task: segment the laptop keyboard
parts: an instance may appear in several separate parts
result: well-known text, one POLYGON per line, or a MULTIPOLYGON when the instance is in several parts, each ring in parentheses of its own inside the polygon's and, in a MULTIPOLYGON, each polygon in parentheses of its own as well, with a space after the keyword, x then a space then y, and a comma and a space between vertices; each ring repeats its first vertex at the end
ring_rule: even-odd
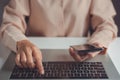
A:
POLYGON ((36 69, 20 68, 16 66, 15 66, 12 73, 10 77, 10 79, 57 79, 55 78, 64 79, 107 79, 108 77, 103 66, 101 62, 43 62, 44 67, 45 71, 45 73, 46 74, 42 75, 39 74, 37 69, 35 68, 36 69))

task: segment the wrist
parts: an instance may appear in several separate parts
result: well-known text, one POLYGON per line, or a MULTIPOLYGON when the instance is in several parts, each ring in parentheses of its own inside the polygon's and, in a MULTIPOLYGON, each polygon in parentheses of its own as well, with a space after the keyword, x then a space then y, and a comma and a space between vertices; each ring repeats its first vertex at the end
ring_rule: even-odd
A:
POLYGON ((26 39, 18 41, 17 42, 16 46, 17 52, 20 47, 24 47, 26 44, 30 43, 30 41, 26 39))

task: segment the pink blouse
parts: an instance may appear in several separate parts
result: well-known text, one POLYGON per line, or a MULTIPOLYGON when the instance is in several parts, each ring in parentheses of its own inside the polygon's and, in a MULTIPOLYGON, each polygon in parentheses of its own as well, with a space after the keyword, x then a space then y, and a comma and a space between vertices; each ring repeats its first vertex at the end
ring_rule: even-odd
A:
POLYGON ((114 17, 116 13, 112 3, 111 0, 11 0, 9 4, 5 7, 4 12, 3 20, 2 25, 0 31, 0 35, 3 40, 4 44, 12 50, 16 52, 16 42, 22 40, 26 39, 28 38, 24 35, 26 31, 27 33, 27 35, 30 36, 52 37, 86 37, 88 36, 90 32, 90 28, 94 31, 92 35, 88 38, 88 44, 92 44, 96 43, 103 46, 103 47, 107 48, 109 44, 117 35, 117 28, 114 22, 113 17, 114 17), (29 20, 27 24, 26 25, 25 17, 28 16, 29 18, 29 20), (92 27, 89 26, 91 25, 92 27))

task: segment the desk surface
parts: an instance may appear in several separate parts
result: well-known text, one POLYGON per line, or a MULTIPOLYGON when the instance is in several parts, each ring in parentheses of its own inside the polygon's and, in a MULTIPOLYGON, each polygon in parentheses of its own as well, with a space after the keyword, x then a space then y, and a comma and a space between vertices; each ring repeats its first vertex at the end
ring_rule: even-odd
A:
MULTIPOLYGON (((68 46, 74 45, 83 44, 85 43, 87 39, 85 38, 38 38, 36 37, 32 38, 33 37, 29 38, 29 40, 39 47, 41 49, 67 49, 70 47, 68 46)), ((120 38, 118 38, 113 42, 111 43, 108 50, 108 54, 109 54, 113 62, 119 73, 120 73, 120 48, 119 50, 120 46, 120 38)), ((10 52, 10 50, 5 47, 0 43, 0 70, 6 60, 10 52)))

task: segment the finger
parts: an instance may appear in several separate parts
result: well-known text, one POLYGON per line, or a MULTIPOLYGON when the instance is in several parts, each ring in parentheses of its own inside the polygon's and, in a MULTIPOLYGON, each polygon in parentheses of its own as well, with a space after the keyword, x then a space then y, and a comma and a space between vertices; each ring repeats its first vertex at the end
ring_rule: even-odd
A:
POLYGON ((16 65, 22 68, 23 67, 21 63, 20 62, 20 55, 21 54, 17 53, 15 59, 16 65))
POLYGON ((27 68, 27 63, 26 65, 27 59, 25 53, 26 52, 21 52, 20 55, 20 59, 21 63, 23 66, 23 67, 27 68))
POLYGON ((76 53, 75 52, 73 48, 69 48, 70 55, 76 60, 78 61, 82 61, 82 58, 76 53))
POLYGON ((36 66, 38 69, 40 74, 44 74, 44 70, 42 62, 42 54, 40 50, 36 48, 34 48, 33 51, 33 55, 36 61, 36 66))
POLYGON ((91 58, 90 57, 89 55, 85 55, 87 56, 83 56, 81 60, 82 62, 91 58))
POLYGON ((97 43, 93 43, 95 44, 91 44, 96 47, 101 47, 102 49, 103 45, 97 43))
POLYGON ((92 52, 88 53, 89 57, 92 58, 99 54, 101 52, 92 52))
POLYGON ((33 60, 32 51, 30 48, 26 48, 26 51, 25 51, 27 59, 27 64, 29 68, 34 68, 35 66, 35 64, 33 60))
POLYGON ((40 74, 44 74, 44 68, 42 62, 43 61, 37 60, 36 63, 36 67, 37 67, 40 74))

